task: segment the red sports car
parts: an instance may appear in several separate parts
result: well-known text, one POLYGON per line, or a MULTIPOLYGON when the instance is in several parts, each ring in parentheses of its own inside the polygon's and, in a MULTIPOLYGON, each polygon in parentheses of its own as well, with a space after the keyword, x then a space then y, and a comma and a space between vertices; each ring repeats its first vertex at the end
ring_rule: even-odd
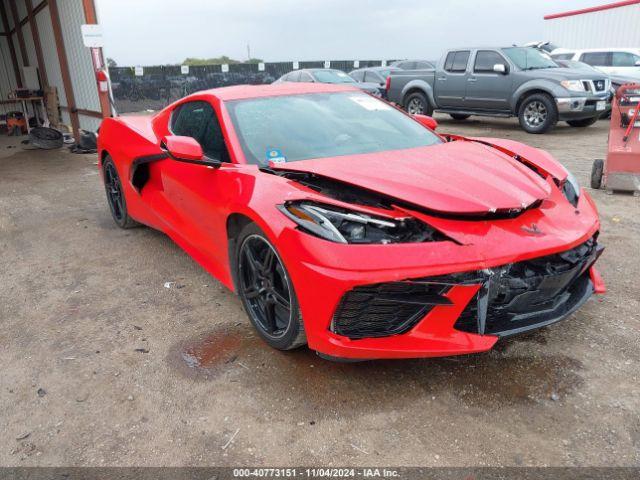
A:
POLYGON ((569 172, 546 152, 509 140, 436 134, 433 118, 411 116, 353 87, 325 84, 282 84, 263 86, 235 86, 196 93, 178 101, 153 116, 126 116, 104 120, 99 135, 99 162, 113 219, 122 229, 141 223, 166 233, 217 279, 239 294, 251 322, 267 344, 284 351, 307 344, 325 358, 338 359, 405 358, 464 354, 489 350, 499 338, 551 324, 572 314, 594 293, 604 293, 604 284, 593 266, 602 249, 597 243, 599 220, 594 203, 569 172))

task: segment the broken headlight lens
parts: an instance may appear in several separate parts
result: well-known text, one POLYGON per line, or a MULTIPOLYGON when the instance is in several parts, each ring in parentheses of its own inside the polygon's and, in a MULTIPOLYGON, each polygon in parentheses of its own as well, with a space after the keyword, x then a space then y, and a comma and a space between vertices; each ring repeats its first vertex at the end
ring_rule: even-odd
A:
POLYGON ((567 170, 567 178, 562 187, 562 191, 564 195, 567 199, 573 206, 577 206, 578 200, 580 196, 580 186, 576 178, 571 172, 567 170))
POLYGON ((428 225, 412 217, 397 219, 383 218, 349 210, 341 209, 337 207, 306 202, 291 202, 278 207, 284 214, 296 223, 302 229, 321 238, 338 243, 367 244, 407 243, 446 240, 445 236, 428 225))

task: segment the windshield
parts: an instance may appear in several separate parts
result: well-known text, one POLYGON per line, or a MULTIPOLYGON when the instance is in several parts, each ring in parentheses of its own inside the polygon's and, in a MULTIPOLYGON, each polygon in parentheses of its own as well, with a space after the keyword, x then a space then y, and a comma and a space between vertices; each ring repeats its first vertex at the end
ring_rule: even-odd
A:
POLYGON ((231 101, 226 104, 247 161, 253 164, 266 165, 271 161, 276 163, 291 162, 308 159, 370 153, 432 145, 443 142, 439 137, 406 115, 380 100, 359 92, 342 92, 270 97, 231 101))
POLYGON ((558 66, 548 55, 534 48, 526 47, 511 47, 501 49, 517 67, 523 70, 529 70, 549 68, 557 68, 558 66))
POLYGON ((321 83, 341 84, 348 83, 355 83, 355 80, 345 73, 340 71, 332 70, 317 70, 313 72, 313 74, 316 80, 321 83))

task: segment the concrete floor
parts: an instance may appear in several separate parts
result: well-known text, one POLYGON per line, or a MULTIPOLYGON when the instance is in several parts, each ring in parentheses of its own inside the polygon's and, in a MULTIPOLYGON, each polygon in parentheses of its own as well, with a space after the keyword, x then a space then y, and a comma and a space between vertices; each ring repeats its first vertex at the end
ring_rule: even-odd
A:
MULTIPOLYGON (((93 156, 6 148, 13 140, 0 139, 0 404, 0 465, 339 465, 441 466, 504 465, 640 465, 640 313, 640 198, 591 192, 600 208, 603 226, 601 239, 607 248, 599 264, 610 293, 588 302, 579 312, 558 325, 500 344, 491 353, 455 358, 336 365, 322 360, 306 349, 289 353, 274 352, 255 336, 237 298, 218 284, 165 236, 146 228, 118 230, 110 217, 93 156), (201 367, 193 367, 193 358, 200 358, 201 367)), ((472 119, 459 124, 439 115, 440 131, 476 135, 509 137, 547 149, 575 173, 586 186, 592 159, 606 154, 607 122, 583 130, 560 125, 550 135, 526 135, 513 120, 472 119)))

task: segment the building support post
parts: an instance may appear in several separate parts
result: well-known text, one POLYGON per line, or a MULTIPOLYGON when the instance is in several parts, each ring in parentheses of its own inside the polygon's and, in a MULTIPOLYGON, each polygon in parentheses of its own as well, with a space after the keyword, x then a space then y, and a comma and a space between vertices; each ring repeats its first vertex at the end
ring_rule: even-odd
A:
MULTIPOLYGON (((100 106, 103 118, 107 118, 112 115, 109 97, 109 91, 101 86, 101 82, 108 86, 107 82, 102 82, 101 78, 104 74, 99 75, 100 71, 107 70, 107 66, 104 59, 102 48, 92 48, 91 50, 92 60, 96 77, 96 84, 98 91, 100 106)), ((85 17, 86 24, 97 24, 97 17, 94 0, 83 0, 83 6, 85 17)))
POLYGON ((0 0, 0 15, 2 22, 4 30, 6 34, 9 50, 12 61, 15 76, 18 88, 22 87, 21 73, 17 59, 16 52, 13 43, 11 33, 9 27, 7 13, 4 5, 4 1, 0 0))
POLYGON ((21 52, 22 61, 24 66, 29 66, 29 61, 28 54, 26 50, 22 28, 16 7, 15 0, 9 0, 9 4, 13 18, 14 24, 14 28, 16 32, 21 52))
POLYGON ((29 21, 35 48, 37 60, 42 86, 44 88, 49 86, 44 57, 42 50, 38 26, 35 17, 33 10, 32 0, 25 0, 28 14, 28 19, 29 21))

